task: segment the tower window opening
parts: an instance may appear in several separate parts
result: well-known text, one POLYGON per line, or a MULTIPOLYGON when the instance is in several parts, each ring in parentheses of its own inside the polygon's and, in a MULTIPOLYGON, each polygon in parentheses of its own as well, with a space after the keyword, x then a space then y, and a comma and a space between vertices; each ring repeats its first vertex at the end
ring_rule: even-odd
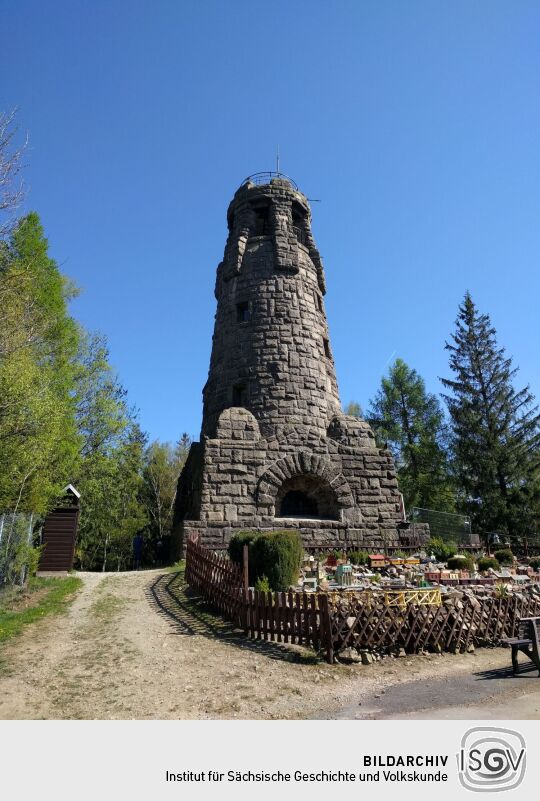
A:
POLYGON ((263 206, 254 206, 253 209, 255 216, 255 225, 254 236, 262 236, 266 235, 270 232, 269 219, 269 212, 270 208, 268 204, 263 206))
POLYGON ((327 338, 323 338, 323 343, 324 353, 327 358, 331 358, 331 354, 329 341, 327 338))
POLYGON ((241 383, 233 386, 232 393, 232 405, 235 407, 246 407, 247 403, 247 388, 245 384, 241 383))
POLYGON ((302 226, 306 219, 306 213, 304 209, 297 203, 293 203, 291 209, 292 217, 292 221, 294 226, 302 226))
POLYGON ((316 301, 318 309, 321 312, 323 312, 323 307, 322 298, 317 292, 316 294, 316 301))
POLYGON ((250 318, 250 313, 249 306, 248 302, 241 302, 236 305, 237 321, 241 323, 244 322, 248 322, 250 318))
POLYGON ((291 209, 293 230, 298 242, 306 246, 307 246, 306 213, 304 209, 297 203, 293 203, 291 209))

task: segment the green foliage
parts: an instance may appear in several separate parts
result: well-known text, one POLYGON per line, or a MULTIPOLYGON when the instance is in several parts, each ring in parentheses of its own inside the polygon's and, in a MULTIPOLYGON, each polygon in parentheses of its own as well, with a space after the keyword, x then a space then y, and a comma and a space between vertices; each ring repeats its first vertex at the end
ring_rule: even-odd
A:
POLYGON ((285 530, 266 533, 262 533, 254 539, 250 546, 250 580, 251 578, 251 565, 253 565, 253 574, 255 581, 260 577, 266 576, 271 589, 275 591, 282 591, 297 583, 303 551, 299 531, 289 531, 285 530))
POLYGON ((507 584, 501 582, 496 584, 494 591, 495 597, 502 599, 509 597, 509 589, 507 584))
POLYGON ((369 576, 369 581, 374 584, 378 584, 382 581, 381 576, 379 573, 374 573, 373 575, 369 576))
POLYGON ((170 539, 178 479, 188 454, 191 440, 185 433, 174 448, 168 443, 162 443, 156 440, 149 445, 145 454, 140 499, 148 518, 148 524, 147 528, 149 556, 153 557, 157 553, 156 544, 160 541, 162 545, 162 556, 166 561, 170 548, 170 539))
POLYGON ((534 557, 529 560, 529 565, 534 569, 532 570, 538 571, 540 568, 540 557, 534 557))
POLYGON ((362 409, 359 403, 354 401, 350 401, 347 405, 344 410, 344 414, 348 416, 354 416, 352 417, 362 418, 362 409))
POLYGON ((36 573, 42 548, 34 546, 34 517, 25 513, 3 515, 0 524, 2 535, 0 539, 0 586, 22 584, 30 577, 36 573))
POLYGON ((364 551, 350 551, 348 554, 348 558, 352 564, 357 565, 369 565, 369 554, 364 551))
POLYGON ((168 572, 173 573, 179 573, 185 571, 185 560, 181 559, 175 562, 167 568, 168 572))
POLYGON ((232 537, 229 543, 228 550, 231 561, 243 566, 243 545, 249 545, 249 583, 256 587, 259 580, 268 582, 268 589, 279 591, 285 590, 297 583, 303 551, 299 532, 286 530, 271 532, 242 531, 232 537))
POLYGON ((344 551, 336 549, 334 549, 327 552, 326 553, 326 557, 330 556, 335 558, 336 559, 346 559, 347 555, 344 551))
POLYGON ((499 563, 495 557, 489 557, 480 557, 477 562, 479 571, 482 572, 486 571, 490 569, 499 570, 499 563))
MULTIPOLYGON (((110 364, 106 339, 102 335, 86 333, 68 313, 68 304, 77 292, 48 254, 48 244, 37 214, 31 213, 14 224, 0 226, 0 512, 29 513, 43 517, 55 504, 63 488, 72 482, 82 495, 77 555, 79 566, 85 569, 123 569, 131 566, 133 535, 144 529, 147 549, 142 561, 153 563, 159 551, 160 561, 165 559, 178 477, 191 442, 185 433, 176 447, 156 442, 149 447, 127 402, 126 393, 110 364)), ((20 165, 18 151, 10 152, 11 116, 0 115, 0 176, 0 211, 13 208, 17 193, 10 184, 20 165)), ((18 571, 22 559, 35 564, 37 555, 26 541, 16 554, 12 547, 9 556, 12 571, 18 571)), ((0 559, 0 578, 8 569, 7 552, 0 559)))
POLYGON ((368 418, 380 445, 390 447, 396 462, 399 483, 407 509, 414 506, 452 511, 455 503, 453 486, 449 476, 449 468, 445 445, 445 430, 443 412, 435 395, 426 392, 424 381, 415 371, 398 358, 390 368, 388 376, 383 377, 380 390, 371 402, 368 418))
POLYGON ((68 315, 67 304, 75 291, 48 254, 48 244, 37 214, 31 213, 20 221, 8 240, 0 248, 0 408, 0 509, 43 513, 50 507, 76 466, 79 458, 80 440, 76 425, 74 387, 79 332, 74 320, 68 315))
POLYGON ((447 561, 448 568, 451 570, 459 570, 474 571, 474 563, 473 559, 469 556, 465 554, 457 554, 454 556, 449 558, 447 561))
POLYGON ((502 565, 512 565, 514 561, 514 556, 510 548, 503 548, 494 552, 494 556, 498 563, 502 565))
POLYGON ((135 422, 126 419, 126 427, 114 441, 93 450, 84 461, 78 484, 82 496, 80 526, 77 550, 77 556, 81 569, 127 569, 132 567, 133 539, 136 533, 145 527, 148 520, 144 506, 140 503, 139 496, 141 489, 146 437, 135 422))
POLYGON ((265 575, 261 575, 255 582, 254 589, 261 592, 267 592, 271 590, 270 584, 268 579, 265 575))
POLYGON ((133 537, 140 531, 145 530, 142 563, 154 564, 158 554, 156 542, 161 541, 160 560, 166 562, 177 482, 190 445, 189 437, 185 433, 176 447, 156 441, 147 446, 147 437, 141 430, 126 400, 126 393, 110 365, 107 344, 104 336, 82 334, 78 358, 77 393, 77 421, 83 442, 82 459, 76 483, 82 495, 80 532, 77 551, 79 565, 85 569, 124 569, 132 567, 133 551, 133 537))
POLYGON ((435 555, 438 561, 445 562, 457 553, 457 544, 453 542, 445 542, 439 538, 431 538, 427 550, 435 555))
POLYGON ((460 307, 452 342, 446 344, 453 378, 442 380, 449 393, 446 397, 452 423, 452 444, 455 470, 463 495, 463 506, 472 519, 474 529, 484 532, 502 531, 514 541, 534 531, 540 516, 540 414, 528 387, 516 391, 513 385, 517 370, 497 342, 496 333, 487 314, 480 314, 468 292, 460 307))
POLYGON ((83 585, 80 578, 71 576, 66 578, 31 578, 27 588, 17 593, 9 593, 3 592, 0 596, 0 643, 20 633, 25 626, 35 622, 50 614, 57 614, 63 612, 71 601, 75 592, 83 585))
MULTIPOLYGON (((243 567, 243 549, 244 545, 250 546, 253 541, 259 536, 259 532, 253 531, 241 531, 231 537, 228 546, 228 551, 231 561, 243 567)), ((250 566, 250 573, 251 571, 251 564, 250 566)))

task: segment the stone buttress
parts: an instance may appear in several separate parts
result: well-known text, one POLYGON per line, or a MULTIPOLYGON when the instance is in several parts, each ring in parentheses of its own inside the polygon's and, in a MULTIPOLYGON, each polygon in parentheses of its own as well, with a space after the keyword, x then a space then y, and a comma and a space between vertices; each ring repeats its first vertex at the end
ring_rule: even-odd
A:
POLYGON ((270 177, 262 184, 249 179, 237 191, 227 211, 229 232, 223 260, 218 266, 215 291, 217 307, 208 380, 203 390, 203 420, 200 442, 193 444, 178 484, 174 529, 178 551, 188 535, 198 532, 204 545, 223 548, 235 530, 299 528, 306 546, 375 549, 413 544, 404 518, 391 452, 377 447, 373 433, 364 420, 342 414, 324 305, 325 279, 321 259, 312 235, 310 207, 306 198, 285 176, 270 177))

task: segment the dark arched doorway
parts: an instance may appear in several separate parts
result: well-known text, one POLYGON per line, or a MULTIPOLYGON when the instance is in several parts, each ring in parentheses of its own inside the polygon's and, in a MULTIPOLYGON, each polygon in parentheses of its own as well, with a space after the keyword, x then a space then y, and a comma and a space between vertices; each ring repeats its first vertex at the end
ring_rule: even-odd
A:
POLYGON ((320 477, 313 475, 298 475, 284 481, 277 494, 275 508, 276 517, 285 518, 316 519, 335 520, 339 519, 339 511, 336 496, 331 487, 320 477))
POLYGON ((281 502, 280 513, 280 517, 318 517, 318 506, 316 500, 310 497, 300 490, 289 490, 283 497, 281 502))

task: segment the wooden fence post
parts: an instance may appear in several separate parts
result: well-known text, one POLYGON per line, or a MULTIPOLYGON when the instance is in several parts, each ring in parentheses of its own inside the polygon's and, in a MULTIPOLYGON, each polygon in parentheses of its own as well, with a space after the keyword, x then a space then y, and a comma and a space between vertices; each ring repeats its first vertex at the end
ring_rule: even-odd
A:
POLYGON ((327 661, 332 665, 334 661, 334 654, 332 632, 332 628, 327 595, 324 593, 318 596, 321 619, 321 638, 323 647, 326 647, 326 655, 327 661))
POLYGON ((249 549, 247 544, 244 544, 243 549, 243 586, 246 594, 246 596, 249 588, 249 549))

